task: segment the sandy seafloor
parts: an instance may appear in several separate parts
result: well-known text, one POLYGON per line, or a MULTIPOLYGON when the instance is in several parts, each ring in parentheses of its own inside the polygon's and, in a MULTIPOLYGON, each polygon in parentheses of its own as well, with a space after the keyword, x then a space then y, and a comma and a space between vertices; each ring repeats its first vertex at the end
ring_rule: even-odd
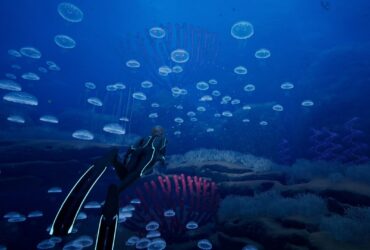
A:
MULTIPOLYGON (((116 249, 136 249, 125 244, 130 236, 146 237, 145 224, 151 220, 157 221, 160 225, 161 238, 167 242, 167 249, 197 249, 197 242, 202 239, 208 239, 212 244, 214 249, 241 249, 248 245, 260 249, 323 249, 327 250, 354 249, 370 249, 370 187, 369 166, 347 166, 334 163, 299 160, 291 166, 279 166, 266 159, 229 151, 198 149, 183 155, 169 156, 167 160, 167 169, 165 174, 147 176, 121 195, 121 207, 125 206, 134 198, 139 198, 141 202, 133 213, 133 217, 119 224, 116 241, 116 249), (185 230, 185 224, 192 220, 198 222, 199 226, 196 230, 185 230), (173 209, 176 213, 175 217, 168 218, 163 216, 163 211, 173 209)), ((59 206, 74 183, 96 158, 108 151, 107 145, 70 141, 8 141, 0 142, 0 196, 1 200, 0 213, 0 244, 10 249, 36 249, 39 242, 49 238, 46 228, 50 225, 59 206), (29 218, 22 222, 9 223, 2 215, 15 210, 25 216, 33 210, 43 211, 43 217, 29 218), (62 193, 48 193, 48 189, 56 186, 62 189, 62 193)), ((95 237, 100 209, 81 209, 88 217, 75 223, 76 232, 64 238, 62 242, 55 245, 54 249, 63 249, 64 245, 83 235, 95 237)), ((90 194, 87 201, 103 202, 108 184, 118 182, 113 169, 109 169, 90 194)), ((85 249, 94 249, 92 245, 85 249)))

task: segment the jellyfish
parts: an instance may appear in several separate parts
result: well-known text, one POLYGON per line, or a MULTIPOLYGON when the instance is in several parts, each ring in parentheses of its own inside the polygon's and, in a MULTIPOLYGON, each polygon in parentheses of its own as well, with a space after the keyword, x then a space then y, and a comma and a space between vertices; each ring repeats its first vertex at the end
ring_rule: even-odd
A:
POLYGON ((231 102, 232 105, 235 105, 240 104, 240 100, 238 99, 233 99, 231 102))
POLYGON ((149 31, 149 35, 154 38, 159 39, 164 38, 166 34, 165 30, 163 28, 159 27, 152 27, 149 31))
POLYGON ((261 121, 258 123, 262 126, 267 126, 268 124, 268 122, 266 121, 261 121))
POLYGON ((172 67, 172 72, 177 74, 183 72, 183 68, 179 65, 176 65, 172 67))
POLYGON ((214 117, 217 118, 221 117, 221 114, 220 113, 216 113, 215 112, 214 117))
POLYGON ((99 209, 101 208, 101 204, 99 202, 95 201, 91 201, 87 203, 84 205, 85 210, 86 209, 99 209))
POLYGON ((207 128, 206 131, 208 133, 214 132, 214 128, 207 128))
POLYGON ((212 95, 216 97, 220 96, 221 94, 221 92, 217 90, 213 90, 215 91, 212 91, 212 95))
POLYGON ((184 122, 184 121, 181 117, 177 117, 173 120, 177 123, 180 124, 184 122))
POLYGON ((186 50, 182 49, 177 49, 171 52, 171 57, 172 61, 176 62, 177 63, 184 63, 188 61, 189 59, 189 54, 186 50))
POLYGON ((135 211, 135 207, 134 206, 130 204, 131 205, 128 205, 122 208, 121 211, 124 212, 130 212, 135 211))
POLYGON ((57 117, 49 115, 45 115, 40 117, 40 121, 46 122, 49 123, 55 124, 59 123, 59 121, 57 117))
POLYGON ((205 112, 206 110, 207 109, 203 106, 198 106, 197 109, 197 111, 201 112, 205 112))
POLYGON ((251 122, 249 121, 251 120, 246 118, 242 120, 242 122, 247 123, 251 122))
POLYGON ((85 87, 88 89, 92 89, 90 90, 96 89, 96 85, 92 82, 85 82, 85 87))
POLYGON ((196 83, 196 88, 199 90, 203 91, 208 89, 209 88, 209 84, 203 81, 199 81, 201 82, 196 83))
POLYGON ((61 193, 62 191, 63 190, 59 187, 52 187, 48 189, 48 193, 61 193))
POLYGON ((137 60, 131 59, 132 60, 128 60, 126 63, 126 66, 130 68, 139 68, 141 66, 139 62, 137 60))
POLYGON ((250 110, 253 108, 249 105, 244 105, 243 108, 243 110, 250 110))
POLYGON ((41 79, 40 78, 36 73, 30 72, 29 72, 22 74, 22 76, 21 77, 26 80, 36 81, 41 79))
POLYGON ((176 136, 182 135, 181 134, 182 132, 178 130, 176 132, 175 130, 173 134, 176 136))
POLYGON ((229 96, 224 96, 222 99, 222 101, 228 103, 230 101, 231 101, 232 98, 229 96))
POLYGON ((218 81, 214 79, 211 79, 207 82, 212 85, 216 85, 218 82, 218 81))
POLYGON ((132 236, 126 241, 125 245, 128 246, 132 246, 136 245, 136 244, 140 239, 140 238, 136 236, 132 236))
POLYGON ((191 122, 195 122, 199 120, 195 117, 191 117, 190 120, 191 122))
POLYGON ((49 71, 44 67, 40 67, 42 66, 38 67, 38 71, 42 73, 46 73, 49 71))
POLYGON ((11 223, 14 223, 23 222, 27 219, 26 218, 24 215, 20 215, 16 217, 7 218, 9 219, 7 221, 11 223))
POLYGON ((192 117, 196 116, 196 113, 192 111, 188 111, 190 112, 187 112, 187 116, 192 117))
POLYGON ((134 92, 132 95, 133 98, 138 100, 142 100, 143 101, 147 99, 146 95, 144 93, 140 92, 134 92))
POLYGON ((65 2, 63 2, 59 4, 57 10, 61 17, 70 22, 77 23, 77 22, 81 22, 84 16, 83 12, 75 5, 65 2))
POLYGON ((7 120, 14 123, 18 123, 23 124, 25 123, 25 119, 21 116, 17 115, 12 115, 8 117, 7 116, 7 120))
POLYGON ((132 200, 129 202, 132 204, 141 204, 141 203, 140 199, 136 198, 132 200))
POLYGON ((238 66, 234 68, 234 73, 239 75, 243 75, 247 74, 248 71, 246 70, 248 69, 243 66, 238 66))
POLYGON ((212 101, 213 100, 212 96, 208 95, 204 95, 206 96, 203 96, 198 100, 204 102, 208 101, 212 101))
POLYGON ((198 241, 197 245, 198 247, 199 248, 203 250, 208 250, 212 249, 212 244, 209 240, 205 239, 201 239, 203 240, 198 241))
POLYGON ((24 47, 22 48, 21 48, 19 52, 23 55, 30 58, 37 59, 41 58, 42 55, 40 51, 37 49, 33 47, 24 47))
POLYGON ((141 87, 144 88, 151 88, 153 85, 153 83, 149 81, 144 81, 141 83, 141 87))
POLYGON ((24 216, 18 212, 12 211, 13 212, 9 212, 4 215, 3 218, 7 219, 12 218, 16 218, 24 216))
POLYGON ((43 216, 43 212, 38 210, 34 211, 33 211, 28 214, 27 217, 30 218, 42 217, 43 216))
POLYGON ((247 84, 246 86, 245 84, 244 91, 248 92, 252 92, 255 91, 255 86, 252 84, 247 84))
POLYGON ((155 239, 149 244, 147 249, 150 250, 162 250, 166 248, 166 243, 163 239, 157 238, 159 239, 155 239))
POLYGON ((282 83, 280 87, 281 87, 281 89, 285 90, 289 90, 294 88, 294 84, 293 84, 290 82, 285 82, 283 83, 282 83))
POLYGON ((231 27, 231 36, 237 39, 246 39, 251 37, 254 33, 254 28, 252 24, 250 22, 246 21, 240 21, 236 23, 231 27))
POLYGON ((146 238, 156 238, 161 236, 161 233, 159 231, 155 230, 151 231, 149 231, 146 236, 146 238))
POLYGON ((88 98, 87 101, 89 103, 95 106, 99 106, 97 107, 103 106, 103 104, 101 100, 99 98, 95 97, 90 97, 92 98, 88 98))
POLYGON ((223 116, 227 117, 231 117, 234 115, 229 111, 223 111, 222 114, 223 116))
POLYGON ((82 129, 83 130, 75 130, 77 131, 73 132, 72 137, 77 139, 84 140, 93 140, 94 138, 94 136, 90 131, 82 129))
POLYGON ((173 209, 169 209, 165 211, 164 212, 164 217, 174 217, 176 214, 174 210, 173 209))
POLYGON ((186 229, 190 230, 194 230, 198 228, 198 223, 194 221, 189 221, 186 225, 186 229))
POLYGON ((314 102, 311 100, 306 100, 302 101, 301 105, 305 107, 310 107, 314 105, 314 102))
POLYGON ((75 48, 76 44, 75 40, 70 37, 69 36, 60 34, 61 35, 56 35, 54 38, 54 42, 60 47, 62 48, 69 49, 75 48))
POLYGON ((156 108, 160 107, 161 106, 157 103, 153 103, 152 102, 151 107, 156 108))
POLYGON ((276 111, 280 112, 284 110, 283 106, 278 104, 275 105, 271 108, 275 111, 276 111))
POLYGON ((54 236, 52 237, 48 240, 55 243, 55 244, 63 242, 62 241, 62 239, 63 238, 54 236))
POLYGON ((151 113, 147 116, 152 119, 157 118, 158 118, 158 113, 151 113))
POLYGON ((146 238, 143 238, 139 240, 136 243, 136 249, 144 249, 148 248, 148 247, 151 242, 151 240, 146 238))
POLYGON ((83 212, 79 212, 76 219, 79 220, 83 220, 87 219, 87 214, 83 212))
POLYGON ((11 92, 5 95, 4 95, 3 99, 10 102, 21 104, 29 105, 33 106, 37 106, 38 105, 38 101, 36 97, 28 93, 24 92, 11 92))
POLYGON ((116 123, 109 123, 111 124, 107 124, 103 127, 103 131, 106 131, 104 132, 120 135, 124 135, 126 132, 124 128, 120 125, 116 123))
POLYGON ((258 50, 255 53, 255 57, 259 59, 265 59, 270 57, 271 56, 271 52, 268 50, 263 48, 258 50))
POLYGON ((247 245, 243 247, 242 250, 258 250, 258 248, 252 245, 247 245))
POLYGON ((165 65, 158 68, 158 74, 162 76, 166 76, 171 73, 172 73, 172 69, 168 66, 165 65))

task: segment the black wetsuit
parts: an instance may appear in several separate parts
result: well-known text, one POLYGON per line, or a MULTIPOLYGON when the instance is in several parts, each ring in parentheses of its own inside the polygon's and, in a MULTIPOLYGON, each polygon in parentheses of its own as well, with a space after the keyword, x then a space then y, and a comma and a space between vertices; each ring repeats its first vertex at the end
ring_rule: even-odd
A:
POLYGON ((121 179, 121 183, 119 186, 119 191, 122 191, 142 176, 150 172, 157 163, 163 166, 165 157, 167 140, 164 136, 150 136, 143 138, 129 148, 126 153, 123 162, 116 161, 115 168, 120 179, 121 179))

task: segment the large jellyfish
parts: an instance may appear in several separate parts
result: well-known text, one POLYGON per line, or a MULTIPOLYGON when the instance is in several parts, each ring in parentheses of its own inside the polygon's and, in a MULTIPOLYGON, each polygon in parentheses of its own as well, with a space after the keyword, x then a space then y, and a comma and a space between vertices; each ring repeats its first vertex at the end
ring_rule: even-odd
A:
POLYGON ((56 35, 54 38, 55 43, 60 47, 63 48, 70 49, 75 47, 76 45, 76 44, 75 40, 70 37, 66 35, 62 35, 56 35))
POLYGON ((83 21, 82 20, 84 15, 83 13, 77 6, 70 3, 64 2, 63 2, 59 4, 57 10, 61 17, 70 22, 74 22, 74 23, 83 21))
POLYGON ((251 37, 254 33, 254 29, 253 25, 249 22, 245 21, 240 21, 236 23, 231 27, 231 34, 234 38, 239 39, 246 39, 251 37))
POLYGON ((11 92, 5 95, 4 95, 3 99, 7 101, 16 103, 34 106, 36 106, 38 105, 38 101, 36 97, 28 93, 24 92, 11 92))

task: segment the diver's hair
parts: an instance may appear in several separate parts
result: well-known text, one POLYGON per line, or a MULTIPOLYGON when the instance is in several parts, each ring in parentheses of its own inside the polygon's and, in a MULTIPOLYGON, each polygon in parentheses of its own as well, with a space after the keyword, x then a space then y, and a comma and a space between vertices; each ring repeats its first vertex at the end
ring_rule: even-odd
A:
POLYGON ((163 127, 162 127, 158 125, 154 126, 156 127, 153 127, 151 132, 152 136, 160 136, 164 135, 164 131, 163 127))

